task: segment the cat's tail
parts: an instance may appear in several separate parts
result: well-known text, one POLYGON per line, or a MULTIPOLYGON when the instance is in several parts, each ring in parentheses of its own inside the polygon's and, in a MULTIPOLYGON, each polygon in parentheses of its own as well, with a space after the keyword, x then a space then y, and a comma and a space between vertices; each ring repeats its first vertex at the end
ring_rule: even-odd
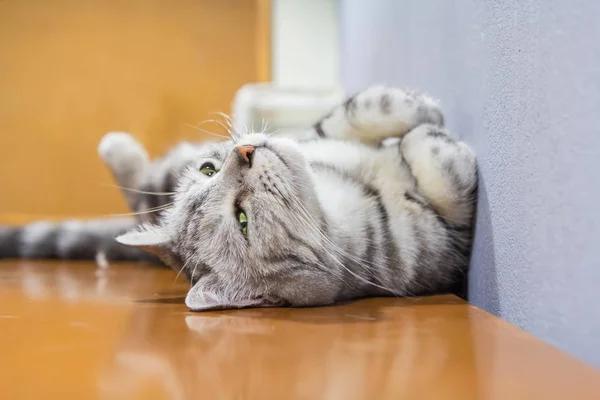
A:
POLYGON ((12 258, 47 259, 95 260, 100 265, 104 265, 110 261, 141 261, 158 262, 157 258, 140 250, 121 245, 113 238, 135 226, 135 219, 122 219, 108 218, 106 219, 80 220, 72 220, 56 222, 41 221, 22 226, 0 226, 0 259, 12 258))

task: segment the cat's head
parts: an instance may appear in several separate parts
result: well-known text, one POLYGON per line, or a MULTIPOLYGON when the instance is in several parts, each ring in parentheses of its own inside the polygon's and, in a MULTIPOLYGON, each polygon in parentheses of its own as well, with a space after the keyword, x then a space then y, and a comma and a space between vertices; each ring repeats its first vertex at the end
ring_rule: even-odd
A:
POLYGON ((326 267, 329 262, 325 255, 327 229, 324 215, 316 195, 312 176, 306 160, 295 142, 286 139, 269 137, 262 134, 249 134, 235 142, 223 142, 205 150, 193 166, 184 172, 178 183, 172 207, 162 215, 157 223, 143 226, 118 238, 122 244, 138 247, 159 255, 170 266, 188 277, 193 286, 186 298, 186 304, 193 310, 257 306, 330 304, 335 298, 339 281, 326 267))

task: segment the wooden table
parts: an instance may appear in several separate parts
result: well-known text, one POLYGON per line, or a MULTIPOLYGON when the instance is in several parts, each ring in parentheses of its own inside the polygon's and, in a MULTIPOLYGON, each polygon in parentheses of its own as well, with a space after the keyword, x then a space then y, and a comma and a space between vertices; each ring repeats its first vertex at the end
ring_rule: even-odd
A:
POLYGON ((0 399, 291 399, 295 398, 322 399, 600 399, 600 372, 505 322, 452 296, 405 299, 368 299, 334 307, 298 309, 255 309, 202 313, 190 313, 182 303, 188 286, 168 270, 130 264, 119 264, 100 270, 90 263, 33 262, 0 262, 0 399))

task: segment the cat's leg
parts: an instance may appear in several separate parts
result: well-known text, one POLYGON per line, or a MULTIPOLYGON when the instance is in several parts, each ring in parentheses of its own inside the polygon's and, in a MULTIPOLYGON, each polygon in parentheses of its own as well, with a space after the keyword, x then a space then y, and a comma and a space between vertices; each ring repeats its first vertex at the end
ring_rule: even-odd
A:
POLYGON ((448 222, 456 226, 468 226, 472 221, 475 208, 477 181, 477 167, 475 154, 468 145, 453 138, 448 131, 438 126, 425 124, 417 127, 404 136, 399 146, 401 154, 415 179, 419 193, 426 198, 430 205, 448 222))
POLYGON ((135 190, 139 190, 141 184, 150 166, 150 161, 147 152, 141 144, 129 134, 122 132, 109 132, 103 136, 98 146, 98 153, 105 164, 111 171, 118 185, 122 188, 122 192, 131 210, 137 210, 138 194, 135 190))
POLYGON ((420 124, 427 123, 443 126, 444 119, 437 103, 426 95, 393 87, 379 86, 372 86, 350 98, 316 123, 313 127, 313 135, 317 137, 359 141, 368 144, 375 145, 387 138, 394 137, 401 137, 420 124))

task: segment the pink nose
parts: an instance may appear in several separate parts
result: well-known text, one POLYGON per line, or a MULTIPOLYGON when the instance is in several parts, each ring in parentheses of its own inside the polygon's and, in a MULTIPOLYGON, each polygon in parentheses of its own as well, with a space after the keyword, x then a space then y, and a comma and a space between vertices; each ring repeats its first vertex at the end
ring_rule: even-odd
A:
POLYGON ((250 164, 253 152, 254 152, 255 148, 254 146, 250 145, 242 145, 234 147, 240 156, 246 163, 250 164))

